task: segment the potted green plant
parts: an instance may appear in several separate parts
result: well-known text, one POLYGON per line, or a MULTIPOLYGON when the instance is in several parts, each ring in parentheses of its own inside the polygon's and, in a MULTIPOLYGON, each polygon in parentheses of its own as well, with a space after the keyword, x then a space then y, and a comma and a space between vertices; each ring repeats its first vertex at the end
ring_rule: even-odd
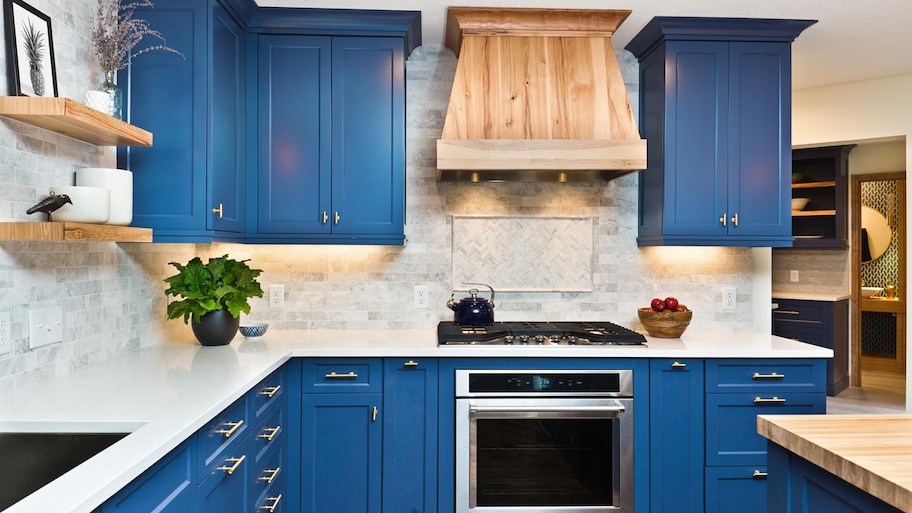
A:
POLYGON ((190 323, 196 337, 202 345, 226 345, 236 336, 239 325, 241 312, 250 313, 248 298, 263 297, 263 291, 256 279, 263 270, 249 268, 247 264, 249 260, 235 260, 225 256, 210 259, 205 265, 199 257, 194 257, 185 266, 175 262, 169 263, 179 270, 177 274, 164 280, 169 286, 165 292, 167 296, 173 296, 183 298, 169 302, 167 309, 167 319, 176 319, 182 317, 185 323, 190 323))

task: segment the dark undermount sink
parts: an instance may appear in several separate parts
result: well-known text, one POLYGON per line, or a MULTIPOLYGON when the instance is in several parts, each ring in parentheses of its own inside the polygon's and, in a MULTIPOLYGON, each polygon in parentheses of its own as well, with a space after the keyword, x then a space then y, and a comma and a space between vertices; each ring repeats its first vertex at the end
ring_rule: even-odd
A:
POLYGON ((0 480, 0 512, 102 451, 130 433, 96 433, 0 432, 0 462, 2 462, 3 476, 0 480))

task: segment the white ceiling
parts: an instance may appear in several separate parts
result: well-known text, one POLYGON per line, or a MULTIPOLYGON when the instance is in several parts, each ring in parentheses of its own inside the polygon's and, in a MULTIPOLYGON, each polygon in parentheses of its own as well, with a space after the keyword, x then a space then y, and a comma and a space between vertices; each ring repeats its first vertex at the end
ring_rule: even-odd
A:
POLYGON ((819 21, 800 36, 793 45, 793 88, 798 89, 907 74, 912 74, 912 1, 908 0, 579 0, 466 0, 386 0, 382 2, 375 0, 257 0, 260 6, 402 10, 420 10, 422 14, 423 44, 442 44, 446 9, 449 5, 466 6, 614 9, 628 9, 633 12, 614 36, 615 48, 622 48, 653 16, 698 16, 813 19, 819 21))

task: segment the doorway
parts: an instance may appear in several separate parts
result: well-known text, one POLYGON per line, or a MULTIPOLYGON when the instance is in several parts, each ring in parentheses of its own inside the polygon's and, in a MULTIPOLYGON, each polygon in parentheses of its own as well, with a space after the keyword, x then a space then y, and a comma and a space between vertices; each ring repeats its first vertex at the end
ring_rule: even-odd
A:
POLYGON ((851 222, 850 226, 851 292, 851 386, 863 386, 868 381, 885 381, 896 383, 900 390, 905 391, 906 329, 906 278, 905 274, 906 248, 906 201, 904 172, 851 175, 850 192, 851 222))

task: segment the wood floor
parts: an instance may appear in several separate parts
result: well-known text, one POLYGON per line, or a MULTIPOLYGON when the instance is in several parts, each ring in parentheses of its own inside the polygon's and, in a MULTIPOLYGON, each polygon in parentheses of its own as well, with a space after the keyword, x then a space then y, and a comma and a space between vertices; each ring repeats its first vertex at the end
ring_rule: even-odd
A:
POLYGON ((835 397, 827 397, 827 414, 872 413, 905 413, 905 376, 898 374, 870 371, 862 371, 862 387, 850 387, 835 397))

